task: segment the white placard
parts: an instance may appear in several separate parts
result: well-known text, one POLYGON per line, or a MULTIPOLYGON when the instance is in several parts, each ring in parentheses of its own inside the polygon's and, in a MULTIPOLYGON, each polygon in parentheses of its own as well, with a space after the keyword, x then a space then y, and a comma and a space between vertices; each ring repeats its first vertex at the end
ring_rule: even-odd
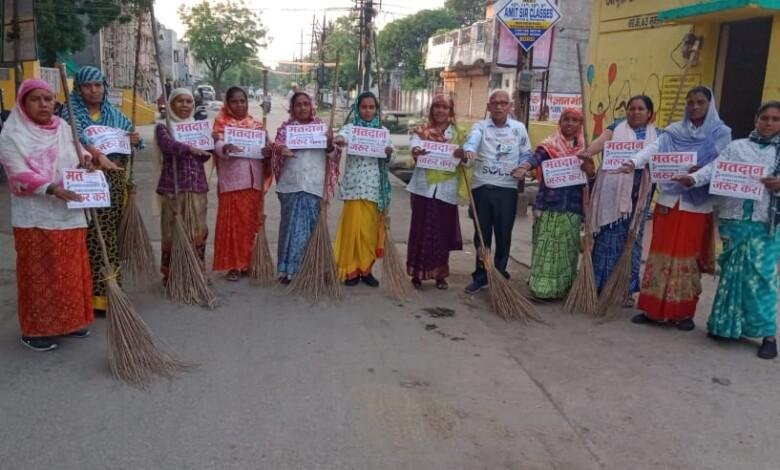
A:
POLYGON ((544 178, 544 185, 550 188, 558 188, 586 184, 588 179, 585 174, 581 169, 582 161, 575 155, 570 157, 565 157, 549 159, 542 162, 542 167, 544 178))
POLYGON ((173 123, 173 134, 175 139, 180 142, 201 150, 214 150, 214 142, 212 134, 212 127, 210 121, 200 121, 173 123))
POLYGON ((264 130, 233 127, 224 127, 224 138, 225 144, 230 144, 239 148, 239 152, 230 154, 229 157, 234 157, 256 159, 263 159, 262 151, 266 144, 266 133, 264 130))
POLYGON ((741 162, 736 162, 724 160, 716 160, 709 189, 709 194, 732 197, 740 199, 759 200, 762 198, 765 188, 764 184, 760 180, 767 175, 768 169, 763 165, 750 164, 741 162))
POLYGON ((376 158, 386 158, 385 148, 389 139, 389 131, 385 129, 372 128, 357 126, 353 126, 349 138, 349 142, 347 150, 347 154, 376 158))
POLYGON ((650 163, 651 178, 652 182, 661 182, 670 181, 675 177, 688 174, 690 168, 696 165, 697 159, 697 152, 669 152, 667 153, 659 153, 653 154, 650 163))
POLYGON ((104 126, 94 125, 86 128, 84 131, 85 136, 90 138, 93 142, 93 144, 103 155, 120 154, 127 155, 131 154, 131 146, 129 137, 125 131, 120 129, 104 126))
POLYGON ((286 128, 286 135, 285 144, 287 148, 291 150, 298 149, 323 149, 327 148, 327 126, 324 124, 308 124, 304 125, 288 125, 286 128))
POLYGON ((641 140, 633 141, 607 141, 604 146, 604 156, 601 169, 605 171, 612 171, 620 169, 625 162, 636 154, 638 151, 643 149, 645 145, 645 141, 641 140))
POLYGON ((422 168, 454 172, 459 164, 459 160, 453 157, 453 153, 460 147, 458 145, 440 142, 428 141, 421 141, 421 146, 427 153, 417 157, 416 166, 422 168))
POLYGON ((63 171, 63 178, 64 188, 79 194, 82 198, 81 202, 68 201, 66 206, 70 209, 99 208, 110 207, 111 203, 109 189, 104 173, 99 170, 91 171, 84 169, 67 169, 63 171))

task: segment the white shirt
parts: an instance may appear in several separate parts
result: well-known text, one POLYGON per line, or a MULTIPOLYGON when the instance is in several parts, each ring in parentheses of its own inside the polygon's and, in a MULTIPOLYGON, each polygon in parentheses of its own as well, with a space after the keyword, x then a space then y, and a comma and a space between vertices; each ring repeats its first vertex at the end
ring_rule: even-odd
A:
MULTIPOLYGON (((674 208, 679 202, 679 210, 695 213, 711 213, 713 209, 711 198, 700 205, 696 205, 683 199, 681 194, 670 194, 663 191, 661 185, 658 185, 658 194, 657 204, 670 208, 674 208)), ((660 145, 660 138, 646 146, 631 158, 635 168, 640 169, 648 165, 654 153, 658 153, 660 145)), ((694 134, 701 132, 701 128, 694 127, 692 124, 689 124, 694 134)))
MULTIPOLYGON (((457 205, 459 201, 458 194, 458 176, 454 173, 454 177, 443 182, 435 184, 429 184, 427 180, 426 169, 415 167, 412 177, 406 188, 410 193, 429 198, 434 198, 450 204, 457 205)), ((422 140, 414 133, 410 140, 410 148, 420 147, 422 140)), ((445 132, 445 136, 448 141, 452 140, 453 129, 450 125, 445 132)))
POLYGON ((463 150, 476 153, 475 170, 472 182, 472 187, 477 188, 484 185, 491 185, 499 187, 512 188, 517 188, 517 180, 511 176, 511 172, 523 161, 531 155, 530 140, 525 127, 521 122, 508 118, 504 126, 498 128, 491 118, 474 123, 463 150))
POLYGON ((276 190, 279 193, 284 193, 305 192, 322 198, 325 183, 326 161, 326 153, 324 149, 299 149, 293 151, 296 157, 286 157, 282 168, 280 177, 277 181, 276 190))
MULTIPOLYGON (((759 145, 747 139, 740 139, 732 142, 721 153, 716 160, 691 175, 695 181, 695 187, 700 187, 710 183, 714 170, 715 162, 722 160, 764 165, 768 168, 767 175, 771 175, 775 169, 775 148, 771 145, 761 149, 759 145)), ((718 209, 718 217, 726 219, 743 220, 743 207, 744 199, 721 196, 713 196, 715 205, 718 209)), ((752 221, 761 222, 766 222, 768 217, 771 192, 765 188, 761 199, 753 202, 752 221)))

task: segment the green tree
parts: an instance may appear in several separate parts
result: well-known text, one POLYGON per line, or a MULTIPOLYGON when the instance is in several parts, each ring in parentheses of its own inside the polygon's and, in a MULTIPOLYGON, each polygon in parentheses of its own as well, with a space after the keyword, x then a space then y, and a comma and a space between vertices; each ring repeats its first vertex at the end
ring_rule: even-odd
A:
MULTIPOLYGON (((334 62, 338 54, 340 63, 339 80, 339 85, 344 89, 351 89, 355 87, 358 81, 358 61, 359 35, 357 27, 357 17, 354 15, 338 17, 327 35, 325 42, 325 51, 326 61, 330 62, 334 62)), ((330 88, 332 80, 330 75, 326 75, 326 87, 330 88)))
POLYGON ((262 87, 262 66, 247 62, 243 62, 227 70, 223 77, 224 84, 231 86, 236 85, 245 86, 262 87))
POLYGON ((185 36, 194 57, 205 64, 217 93, 222 89, 224 75, 227 70, 254 57, 260 48, 267 46, 265 40, 267 32, 257 16, 241 2, 225 1, 213 5, 205 0, 190 8, 183 6, 179 7, 179 15, 187 29, 185 36))
POLYGON ((488 2, 484 0, 446 0, 444 6, 445 9, 450 11, 455 16, 459 23, 459 25, 468 25, 485 18, 485 7, 488 2))
POLYGON ((130 21, 139 7, 147 7, 152 0, 34 0, 33 5, 39 58, 44 66, 52 66, 56 60, 58 53, 69 53, 83 49, 86 42, 86 33, 95 34, 102 28, 116 21, 125 22, 130 21))
POLYGON ((379 54, 380 65, 384 71, 399 68, 403 69, 404 88, 420 88, 426 86, 428 78, 424 68, 423 46, 427 44, 428 38, 438 31, 456 28, 459 24, 457 18, 449 11, 445 9, 438 9, 434 10, 423 10, 411 15, 387 24, 380 32, 377 39, 379 54))

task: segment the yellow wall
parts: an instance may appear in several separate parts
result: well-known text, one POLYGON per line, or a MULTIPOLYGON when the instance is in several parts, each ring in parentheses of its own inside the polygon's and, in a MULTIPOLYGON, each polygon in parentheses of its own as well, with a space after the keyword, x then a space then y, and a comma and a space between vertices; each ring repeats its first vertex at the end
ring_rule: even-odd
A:
MULTIPOLYGON (((585 67, 592 67, 592 79, 586 80, 584 104, 590 137, 616 120, 626 115, 619 105, 631 96, 644 93, 652 98, 658 111, 657 122, 662 126, 681 117, 684 104, 684 94, 690 87, 700 84, 712 87, 714 83, 720 26, 721 22, 745 19, 744 11, 737 13, 723 12, 715 19, 707 19, 692 23, 665 24, 658 23, 656 16, 659 11, 700 3, 696 0, 664 0, 648 1, 626 0, 594 0, 588 62, 585 67), (688 71, 674 116, 670 113, 683 75, 684 59, 679 46, 683 38, 690 31, 703 38, 699 64, 688 71)), ((772 41, 766 75, 764 99, 776 99, 780 94, 780 57, 771 51, 780 50, 780 14, 774 14, 772 41)), ((756 13, 755 16, 768 16, 765 11, 756 13)))

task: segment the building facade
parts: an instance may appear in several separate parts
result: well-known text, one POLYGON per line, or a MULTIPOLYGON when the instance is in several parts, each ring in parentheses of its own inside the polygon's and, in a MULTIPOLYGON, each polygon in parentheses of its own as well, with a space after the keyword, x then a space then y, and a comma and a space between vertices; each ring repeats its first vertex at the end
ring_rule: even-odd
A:
MULTIPOLYGON (((454 97, 458 118, 475 119, 485 116, 488 95, 494 90, 503 89, 513 93, 516 83, 518 53, 516 41, 507 28, 495 18, 496 13, 513 0, 498 0, 488 3, 486 10, 486 19, 465 27, 434 36, 429 39, 426 54, 426 70, 440 70, 443 89, 454 97)), ((535 71, 534 90, 558 94, 569 94, 579 96, 580 88, 578 69, 577 44, 581 45, 583 60, 587 57, 587 45, 590 29, 591 0, 550 0, 557 4, 562 19, 534 46, 533 67, 535 71)), ((532 115, 530 119, 535 120, 540 117, 532 115)))
POLYGON ((624 117, 627 98, 637 94, 646 94, 656 103, 658 125, 664 126, 682 117, 686 91, 697 84, 712 88, 721 117, 733 129, 733 138, 744 138, 752 128, 755 111, 762 101, 780 98, 780 22, 780 2, 772 0, 729 0, 711 1, 689 0, 595 0, 593 7, 585 105, 590 133, 595 136, 616 119, 624 117))

